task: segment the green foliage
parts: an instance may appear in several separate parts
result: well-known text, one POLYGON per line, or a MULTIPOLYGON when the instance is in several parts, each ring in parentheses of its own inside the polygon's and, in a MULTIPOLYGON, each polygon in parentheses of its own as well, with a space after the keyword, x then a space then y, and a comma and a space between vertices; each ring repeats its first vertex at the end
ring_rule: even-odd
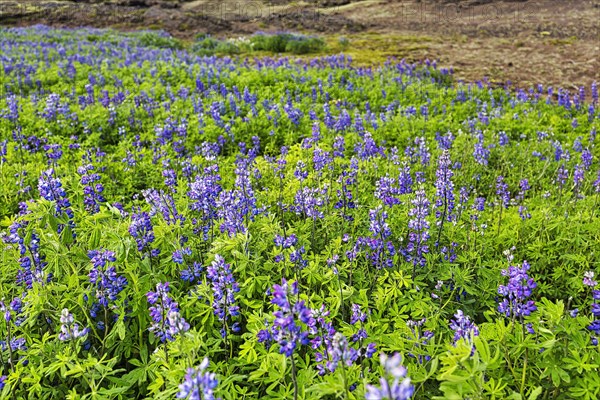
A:
POLYGON ((140 45, 147 47, 152 47, 164 49, 179 50, 183 49, 183 45, 180 40, 174 38, 167 34, 160 32, 148 32, 143 34, 140 38, 140 45))
POLYGON ((250 40, 253 50, 262 51, 267 51, 275 53, 282 53, 287 52, 295 54, 305 54, 317 52, 324 50, 325 46, 325 42, 321 39, 317 37, 307 36, 283 32, 285 33, 267 34, 256 34, 251 37, 250 40))
POLYGON ((502 89, 453 82, 451 74, 434 66, 390 63, 379 68, 355 68, 347 58, 332 55, 305 63, 286 59, 241 61, 204 55, 259 51, 303 53, 324 50, 320 39, 286 34, 253 36, 247 41, 198 37, 192 50, 174 52, 182 43, 156 32, 117 33, 103 30, 57 30, 40 27, 0 30, 0 40, 6 53, 0 86, 0 199, 0 299, 6 306, 15 297, 23 300, 22 320, 0 321, 0 342, 12 337, 24 340, 24 346, 13 349, 2 345, 0 376, 7 376, 0 398, 73 399, 173 399, 189 367, 210 359, 209 369, 220 379, 215 395, 224 399, 293 399, 292 359, 301 399, 364 399, 367 384, 377 384, 383 372, 377 353, 400 352, 419 399, 597 399, 600 395, 600 350, 590 337, 592 289, 581 282, 586 271, 599 272, 600 214, 596 185, 599 155, 597 148, 598 115, 585 106, 562 107, 535 90, 517 95, 502 89), (350 322, 354 303, 370 314, 361 326, 378 349, 376 355, 322 376, 318 374, 315 350, 305 345, 290 358, 258 341, 258 333, 274 320, 270 290, 284 278, 299 281, 299 299, 314 311, 324 305, 334 329, 351 339, 360 327, 350 322), (423 267, 414 268, 406 256, 414 190, 397 196, 398 203, 388 207, 377 194, 386 175, 398 183, 400 167, 409 166, 415 190, 418 176, 431 203, 436 201, 436 166, 448 131, 454 138, 449 148, 457 203, 462 187, 470 195, 456 206, 456 216, 442 226, 431 209, 429 250, 423 267), (245 230, 228 234, 223 216, 227 196, 215 209, 214 226, 203 230, 207 209, 193 206, 192 183, 216 165, 221 179, 211 185, 229 194, 242 187, 238 178, 247 171, 257 207, 254 213, 234 218, 245 230), (502 271, 525 260, 532 266, 528 274, 538 283, 531 296, 538 309, 526 317, 510 318, 498 312, 498 285, 508 281, 502 271), (215 294, 206 270, 218 254, 225 258, 240 289, 235 293, 240 331, 221 336, 223 325, 214 311, 215 294), (152 332, 147 293, 166 280, 190 330, 163 344, 152 332), (106 311, 94 316, 91 305, 96 295, 89 276, 93 266, 87 252, 101 248, 115 252, 114 271, 128 282, 106 311), (355 246, 358 238, 371 238, 369 212, 381 206, 388 211, 389 241, 395 250, 388 268, 375 268, 365 246, 355 246), (156 258, 141 252, 129 230, 134 212, 151 212, 156 258), (57 201, 40 198, 40 174, 53 167, 74 215, 59 213, 57 201), (314 219, 293 207, 302 188, 324 189, 323 217, 314 219), (104 189, 97 214, 85 206, 87 189, 78 168, 92 163, 104 189), (195 283, 180 279, 186 266, 174 261, 173 253, 187 246, 203 269, 195 283), (37 245, 45 264, 30 288, 15 280, 37 245), (460 309, 479 327, 479 335, 455 341, 449 322, 460 309), (89 334, 74 341, 60 341, 61 311, 66 308, 89 334), (172 197, 167 213, 177 210, 186 219, 173 224, 163 209, 154 211, 141 192, 155 187, 163 198, 172 197), (315 151, 333 152, 336 138, 344 137, 346 148, 323 169, 316 168, 315 151), (594 157, 580 187, 573 182, 575 168, 582 163, 581 145, 594 157), (506 209, 501 206, 495 183, 503 174, 512 198, 506 209), (298 244, 285 251, 274 245, 274 235, 297 235, 298 244), (304 247, 307 266, 299 271, 289 259, 289 251, 304 247), (341 201, 348 172, 355 171, 355 182, 348 185, 355 207, 341 201), (360 155, 368 131, 380 151, 371 156, 360 155), (485 166, 473 156, 478 141, 490 152, 485 166), (430 160, 425 163, 416 153, 416 138, 423 138, 430 160), (570 172, 562 188, 555 183, 561 164, 570 172), (16 94, 19 118, 9 119, 11 94, 16 94), (306 165, 307 177, 301 181, 293 175, 300 161, 306 165), (527 177, 532 188, 519 199, 519 182, 527 177), (476 214, 474 198, 485 197, 485 210, 476 214), (175 182, 167 186, 163 170, 175 170, 175 182), (287 150, 281 177, 277 168, 283 145, 287 150), (62 157, 51 159, 52 145, 59 145, 62 157), (526 207, 532 218, 520 218, 520 206, 526 207), (406 323, 425 319, 417 330, 406 323), (428 330, 434 334, 426 343, 421 338, 428 330), (345 111, 352 123, 341 127, 345 111), (505 133, 509 143, 500 144, 500 134, 505 133), (52 107, 52 93, 61 99, 52 107), (239 164, 251 154, 251 164, 239 164), (559 145, 565 155, 555 158, 559 145))

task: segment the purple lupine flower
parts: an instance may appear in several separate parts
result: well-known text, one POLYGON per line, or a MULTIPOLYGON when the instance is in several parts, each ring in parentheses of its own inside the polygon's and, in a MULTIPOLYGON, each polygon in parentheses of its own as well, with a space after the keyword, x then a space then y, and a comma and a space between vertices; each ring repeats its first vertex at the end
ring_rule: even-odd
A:
POLYGON ((356 176, 358 172, 358 166, 357 159, 353 157, 351 161, 351 169, 344 168, 338 178, 341 187, 335 192, 338 200, 334 205, 335 209, 341 210, 341 216, 346 221, 352 221, 353 217, 350 212, 350 210, 355 209, 356 205, 352 191, 352 186, 356 184, 356 176))
POLYGON ((360 355, 356 350, 349 346, 348 339, 344 335, 339 332, 336 332, 328 346, 328 352, 330 359, 327 363, 327 367, 330 372, 334 372, 340 363, 347 366, 351 366, 358 357, 360 355))
POLYGON ((437 141, 438 145, 438 147, 442 150, 450 150, 452 146, 455 139, 455 136, 451 133, 453 132, 448 131, 446 135, 441 134, 438 132, 436 132, 435 140, 437 141))
POLYGON ((156 292, 151 291, 146 294, 147 300, 151 306, 149 309, 152 322, 149 331, 153 333, 161 342, 170 341, 174 341, 176 336, 180 333, 185 332, 191 327, 180 314, 178 304, 168 294, 170 290, 168 282, 156 284, 156 292))
POLYGON ((3 390, 6 384, 6 382, 7 376, 3 375, 1 376, 0 377, 0 391, 3 390))
POLYGON ((299 248, 295 249, 291 252, 290 253, 289 258, 290 260, 294 265, 295 270, 298 271, 304 269, 308 264, 308 260, 304 259, 304 255, 306 251, 304 246, 300 246, 299 248))
POLYGON ((410 382, 410 378, 407 377, 407 369, 401 365, 402 361, 402 357, 396 352, 391 358, 383 353, 380 356, 380 362, 384 369, 384 373, 380 380, 380 386, 366 385, 365 400, 405 400, 409 399, 413 396, 415 388, 410 382))
POLYGON ((218 166, 216 164, 204 169, 202 175, 196 176, 195 180, 189 184, 189 190, 187 194, 192 201, 189 206, 191 210, 201 213, 199 230, 203 233, 204 240, 208 240, 209 234, 212 238, 212 230, 214 225, 214 221, 217 217, 217 201, 222 190, 220 183, 221 179, 218 166))
POLYGON ((280 154, 279 158, 277 158, 276 164, 274 167, 274 172, 277 177, 281 180, 283 180, 285 176, 284 172, 287 164, 287 160, 286 157, 288 153, 288 149, 285 145, 280 148, 280 154))
POLYGON ((316 172, 318 172, 320 177, 323 170, 333 162, 333 159, 330 152, 326 152, 321 149, 316 147, 313 152, 313 167, 316 172))
POLYGON ((279 352, 286 355, 288 357, 292 357, 297 347, 310 344, 309 331, 316 322, 312 316, 311 310, 305 306, 304 300, 297 300, 298 290, 298 286, 297 282, 289 283, 284 279, 282 279, 282 285, 273 285, 272 298, 271 303, 279 308, 272 314, 275 318, 272 326, 267 326, 267 329, 260 331, 257 336, 260 342, 265 342, 269 347, 273 341, 279 345, 279 352))
MULTIPOLYGON (((423 319, 417 321, 413 320, 408 320, 406 324, 409 329, 411 333, 411 339, 414 343, 413 347, 416 349, 420 349, 421 347, 426 346, 434 335, 433 331, 427 330, 423 330, 422 326, 424 326, 426 322, 426 318, 421 318, 423 319)), ((427 354, 424 355, 420 354, 416 355, 409 351, 408 356, 409 356, 417 359, 420 364, 431 359, 431 356, 427 354)))
POLYGON ((357 246, 367 248, 367 256, 375 268, 380 269, 384 267, 391 267, 393 264, 393 260, 396 250, 392 242, 387 239, 391 236, 391 230, 387 222, 388 214, 381 205, 369 211, 371 237, 358 238, 357 242, 357 246))
POLYGON ((414 140, 414 146, 408 146, 405 151, 405 154, 410 157, 411 163, 415 163, 420 160, 421 165, 425 166, 429 165, 431 155, 425 137, 416 137, 414 140))
POLYGON ((21 108, 18 102, 18 99, 16 95, 12 94, 8 96, 7 95, 6 100, 8 108, 7 110, 3 110, 0 113, 0 117, 4 118, 14 123, 18 123, 21 108))
POLYGON ((577 164, 575 167, 574 174, 573 173, 574 188, 575 192, 579 195, 580 190, 584 180, 585 174, 585 169, 581 164, 577 164))
POLYGON ((477 229, 477 228, 474 222, 479 220, 480 213, 484 211, 485 209, 485 202, 486 202, 485 198, 481 197, 478 197, 474 199, 474 204, 473 202, 472 209, 473 211, 470 217, 473 222, 475 230, 477 229))
POLYGON ((284 110, 289 118, 290 122, 296 126, 298 126, 303 115, 302 111, 298 108, 294 107, 291 103, 292 102, 289 102, 284 105, 284 110))
POLYGON ((361 311, 361 307, 357 304, 353 304, 352 307, 352 314, 350 323, 353 325, 357 323, 358 322, 365 322, 366 318, 367 318, 367 314, 361 311))
POLYGON ((222 192, 217 200, 218 216, 224 220, 219 229, 223 232, 227 232, 231 235, 238 233, 245 233, 247 229, 249 222, 254 220, 254 218, 258 213, 257 202, 252 184, 250 178, 252 159, 239 157, 236 161, 236 167, 235 172, 236 176, 235 185, 236 189, 222 192))
MULTIPOLYGON (((41 284, 49 282, 52 278, 52 274, 47 274, 44 270, 47 264, 44 255, 40 253, 40 239, 37 233, 32 229, 30 237, 26 229, 29 223, 28 221, 17 221, 9 226, 9 234, 2 239, 7 243, 17 244, 20 256, 19 261, 20 267, 16 277, 16 284, 25 286, 28 290, 32 288, 34 282, 41 284), (28 244, 26 241, 27 237, 30 238, 28 244)), ((21 215, 27 215, 29 212, 25 203, 21 203, 22 208, 21 215)))
POLYGON ((364 136, 362 137, 362 141, 357 143, 354 150, 358 157, 363 160, 366 160, 376 156, 377 155, 384 156, 383 148, 379 147, 369 132, 365 132, 364 136))
POLYGON ((505 146, 509 144, 509 139, 507 134, 503 131, 502 131, 497 135, 499 136, 498 143, 501 146, 505 146))
POLYGON ((483 134, 480 130, 477 136, 477 140, 474 145, 473 156, 476 162, 482 165, 487 166, 490 153, 489 147, 484 147, 484 138, 483 134))
POLYGON ((569 314, 571 318, 576 318, 579 313, 579 309, 577 308, 574 309, 569 311, 569 314))
POLYGON ((308 218, 314 220, 323 218, 324 214, 321 209, 325 204, 327 191, 327 187, 321 188, 323 189, 304 187, 297 191, 292 209, 296 214, 303 214, 308 218))
POLYGON ((334 140, 333 147, 333 156, 339 158, 343 158, 345 154, 345 140, 343 136, 336 136, 334 140))
POLYGON ((583 151, 583 147, 580 136, 578 136, 574 141, 572 147, 574 151, 582 153, 581 152, 583 151))
POLYGON ((132 221, 129 227, 129 232, 134 238, 136 240, 138 251, 144 255, 144 256, 148 254, 152 257, 158 256, 160 249, 151 249, 151 245, 155 239, 152 222, 149 214, 145 212, 138 213, 132 214, 132 221))
POLYGON ((387 222, 388 215, 386 211, 380 206, 376 208, 369 211, 369 217, 370 223, 369 228, 374 237, 380 237, 383 239, 387 239, 391 235, 391 231, 387 222))
POLYGON ((358 331, 351 336, 350 340, 354 343, 358 343, 358 352, 359 356, 363 356, 367 358, 371 358, 376 351, 376 347, 375 343, 367 343, 365 347, 364 342, 368 337, 368 335, 364 327, 367 317, 367 313, 362 312, 360 305, 356 304, 352 304, 352 314, 350 322, 353 326, 358 326, 358 331))
POLYGON ((10 350, 14 352, 21 351, 26 351, 27 349, 26 342, 25 338, 14 338, 8 343, 5 341, 0 341, 0 351, 4 352, 8 350, 10 347, 10 350))
POLYGON ((299 160, 296 165, 296 167, 294 171, 294 176, 301 182, 308 178, 308 172, 306 169, 306 165, 303 160, 299 160))
POLYGON ((400 165, 399 169, 399 173, 398 182, 399 186, 400 194, 405 194, 412 193, 413 179, 411 175, 411 168, 409 163, 405 162, 400 165))
POLYGON ((398 197, 401 193, 401 189, 398 185, 397 179, 393 178, 388 175, 384 176, 386 177, 381 177, 376 183, 376 187, 374 195, 377 199, 381 200, 385 205, 390 207, 402 203, 398 197))
MULTIPOLYGON (((57 217, 67 216, 69 220, 68 224, 71 229, 74 228, 74 224, 73 219, 74 215, 71 208, 71 204, 61 183, 60 179, 55 176, 54 169, 51 168, 41 173, 38 183, 38 189, 40 193, 40 196, 47 200, 55 202, 56 212, 57 217)), ((58 224, 58 230, 59 234, 64 228, 64 224, 58 224)))
POLYGON ((436 173, 436 179, 435 186, 436 190, 435 197, 436 214, 437 224, 440 228, 438 236, 438 243, 440 238, 443 227, 444 221, 451 222, 455 220, 454 209, 455 205, 454 186, 452 179, 453 175, 450 156, 448 150, 444 150, 440 156, 436 173))
POLYGON ((84 204, 86 211, 92 214, 98 213, 100 209, 100 203, 105 202, 105 199, 102 194, 104 187, 99 181, 101 179, 99 174, 92 172, 95 168, 91 163, 80 167, 76 170, 81 177, 81 182, 84 186, 84 204))
POLYGON ((50 165, 57 162, 61 158, 63 154, 62 147, 60 144, 47 144, 43 146, 44 150, 48 159, 48 165, 50 165))
POLYGON ((2 140, 4 141, 0 142, 0 163, 6 163, 7 161, 7 157, 6 159, 8 144, 8 140, 2 140))
POLYGON ((336 132, 344 132, 351 127, 352 123, 352 121, 350 115, 346 109, 342 109, 338 118, 335 123, 333 127, 336 132))
POLYGON ((531 188, 528 179, 522 179, 519 184, 520 190, 515 199, 519 202, 519 215, 522 220, 530 219, 531 215, 528 211, 526 206, 523 204, 525 195, 531 188))
POLYGON ((429 248, 427 244, 429 237, 429 223, 426 219, 430 212, 430 203, 424 191, 421 187, 415 193, 415 198, 410 202, 414 205, 409 212, 410 219, 408 224, 409 232, 409 242, 406 249, 407 255, 407 261, 412 262, 414 266, 424 266, 426 262, 425 255, 429 252, 429 248))
MULTIPOLYGON (((221 335, 224 339, 228 332, 229 322, 239 315, 239 307, 235 302, 235 293, 239 292, 239 287, 232 274, 231 268, 229 264, 225 263, 223 257, 217 254, 213 262, 207 269, 207 278, 211 280, 214 299, 213 304, 214 313, 223 324, 221 331, 221 335)), ((233 332, 239 332, 239 323, 235 322, 231 327, 233 332)))
POLYGON ((508 184, 505 183, 504 178, 503 176, 498 176, 497 178, 496 189, 496 193, 500 201, 501 206, 504 208, 508 208, 508 207, 510 203, 510 193, 508 189, 508 184))
POLYGON ((458 311, 454 314, 454 318, 450 322, 450 327, 454 332, 454 336, 453 340, 455 345, 461 338, 464 339, 469 343, 473 343, 472 342, 473 337, 479 335, 479 330, 477 326, 470 320, 469 316, 464 315, 463 310, 456 310, 458 311))
POLYGON ((561 191, 564 186, 569 175, 569 171, 568 170, 563 163, 562 163, 557 172, 556 183, 558 184, 559 188, 561 191))
MULTIPOLYGON (((600 290, 593 289, 592 292, 593 303, 591 305, 591 311, 593 318, 592 322, 586 327, 595 334, 592 337, 592 344, 597 346, 598 342, 598 336, 600 336, 600 290)), ((595 287, 597 285, 597 281, 593 281, 594 275, 593 271, 588 271, 584 276, 584 285, 591 287, 595 287)))
POLYGON ((186 268, 180 271, 180 276, 182 280, 191 283, 200 282, 201 278, 201 273, 205 267, 199 262, 186 260, 192 256, 192 250, 188 247, 180 249, 176 250, 172 253, 172 261, 177 264, 186 266, 186 268))
POLYGON ((69 311, 68 309, 64 308, 61 313, 60 320, 61 323, 60 330, 58 337, 60 341, 65 341, 69 340, 76 339, 86 336, 89 331, 89 328, 80 329, 79 323, 75 323, 73 315, 69 311))
POLYGON ((598 282, 594 280, 595 275, 594 271, 587 271, 584 273, 583 284, 586 286, 591 287, 595 287, 598 283, 598 282))
POLYGON ((198 367, 188 369, 183 382, 179 386, 179 391, 176 396, 177 399, 196 400, 219 400, 214 397, 214 390, 218 384, 218 380, 215 374, 207 371, 209 361, 206 357, 198 367))
POLYGON ((15 326, 20 327, 27 317, 23 313, 23 298, 19 297, 15 297, 7 307, 4 302, 0 300, 0 314, 3 318, 6 323, 13 322, 15 326))
POLYGON ((581 156, 581 161, 586 171, 589 170, 593 162, 593 156, 590 150, 586 148, 582 151, 581 156))
POLYGON ((336 331, 331 323, 325 320, 325 317, 329 315, 329 311, 326 310, 323 304, 320 309, 312 311, 312 315, 316 322, 315 328, 316 334, 310 342, 311 347, 315 350, 315 360, 317 364, 318 375, 322 376, 328 373, 334 372, 337 367, 339 362, 339 358, 333 362, 332 358, 333 354, 332 343, 336 333, 336 331))
POLYGON ((298 240, 297 236, 294 234, 289 235, 291 236, 286 237, 276 234, 274 240, 274 244, 277 246, 283 248, 281 249, 286 249, 290 248, 296 244, 298 240))
POLYGON ((527 273, 531 266, 524 260, 521 266, 511 266, 507 269, 502 271, 502 275, 509 278, 507 285, 500 285, 497 292, 504 298, 498 307, 498 311, 510 318, 527 316, 537 309, 533 300, 528 300, 534 290, 537 286, 533 278, 529 277, 527 273))
POLYGON ((175 202, 170 193, 166 193, 162 190, 158 191, 155 189, 147 189, 142 191, 142 194, 147 203, 151 206, 151 211, 150 216, 160 214, 168 225, 175 224, 183 224, 185 217, 179 213, 176 207, 175 202))
MULTIPOLYGON (((296 245, 298 241, 297 235, 293 234, 287 237, 276 234, 274 240, 274 244, 281 249, 282 252, 275 256, 275 262, 282 262, 286 260, 286 256, 283 251, 284 250, 289 249, 296 245)), ((294 262, 296 267, 300 269, 304 268, 307 262, 303 260, 302 254, 304 254, 304 248, 303 246, 298 249, 290 251, 290 258, 292 262, 294 262)))
POLYGON ((172 169, 166 169, 162 171, 162 175, 165 179, 164 180, 165 185, 170 189, 172 193, 177 193, 177 176, 176 172, 172 169))
POLYGON ((91 317, 97 317, 98 308, 109 308, 109 305, 117 299, 120 292, 123 291, 128 282, 126 278, 117 274, 115 267, 108 265, 116 260, 114 252, 100 249, 102 250, 92 250, 87 252, 92 264, 92 268, 89 274, 90 282, 93 286, 97 303, 92 308, 91 317))

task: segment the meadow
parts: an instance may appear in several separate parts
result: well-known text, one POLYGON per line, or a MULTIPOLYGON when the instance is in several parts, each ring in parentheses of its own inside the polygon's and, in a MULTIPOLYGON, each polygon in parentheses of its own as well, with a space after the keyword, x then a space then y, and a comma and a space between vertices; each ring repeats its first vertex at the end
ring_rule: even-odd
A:
POLYGON ((202 36, 193 44, 181 43, 162 32, 120 32, 88 28, 60 29, 39 27, 0 29, 0 311, 0 398, 13 399, 506 399, 600 399, 600 287, 598 283, 600 252, 600 170, 597 134, 600 119, 597 84, 574 91, 540 85, 525 88, 456 81, 452 71, 429 61, 414 64, 392 59, 374 66, 355 65, 348 55, 296 57, 324 45, 319 38, 288 35, 286 45, 264 33, 241 44, 257 43, 260 53, 231 51, 231 45, 202 36), (216 47, 232 54, 214 56, 216 47))

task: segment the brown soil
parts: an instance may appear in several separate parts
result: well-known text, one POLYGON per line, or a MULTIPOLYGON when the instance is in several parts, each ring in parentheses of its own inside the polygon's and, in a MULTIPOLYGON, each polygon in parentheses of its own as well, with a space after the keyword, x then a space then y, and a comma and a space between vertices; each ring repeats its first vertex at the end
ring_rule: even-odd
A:
POLYGON ((227 36, 246 34, 259 30, 290 30, 326 34, 347 35, 351 43, 348 51, 372 52, 415 60, 427 58, 439 60, 440 65, 454 68, 459 79, 474 80, 487 76, 497 82, 509 80, 520 86, 542 83, 570 87, 589 84, 595 80, 600 81, 600 0, 516 0, 508 1, 486 0, 430 0, 414 1, 392 0, 309 0, 300 1, 274 0, 268 3, 257 0, 199 0, 187 1, 165 0, 88 0, 70 1, 0 0, 0 25, 26 25, 40 23, 56 26, 91 26, 127 29, 142 28, 162 28, 181 38, 191 38, 199 32, 227 36))

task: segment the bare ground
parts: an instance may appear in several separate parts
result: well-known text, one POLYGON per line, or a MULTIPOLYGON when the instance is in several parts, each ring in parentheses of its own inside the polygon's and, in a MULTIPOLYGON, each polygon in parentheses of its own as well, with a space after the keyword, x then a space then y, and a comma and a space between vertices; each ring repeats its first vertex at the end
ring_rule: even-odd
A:
POLYGON ((517 0, 507 1, 485 0, 424 0, 420 1, 384 0, 306 0, 298 2, 275 0, 269 3, 258 0, 196 0, 192 1, 160 0, 116 0, 42 1, 24 0, 14 1, 0 0, 0 24, 5 25, 26 25, 40 23, 56 26, 93 26, 125 29, 146 28, 162 28, 179 37, 188 39, 201 32, 225 36, 239 36, 259 30, 291 30, 324 34, 332 44, 340 34, 350 39, 351 44, 345 51, 355 56, 359 62, 379 61, 389 56, 414 60, 437 59, 440 65, 454 67, 457 78, 475 80, 486 76, 497 82, 511 81, 520 86, 542 83, 571 88, 600 80, 600 0, 517 0))

